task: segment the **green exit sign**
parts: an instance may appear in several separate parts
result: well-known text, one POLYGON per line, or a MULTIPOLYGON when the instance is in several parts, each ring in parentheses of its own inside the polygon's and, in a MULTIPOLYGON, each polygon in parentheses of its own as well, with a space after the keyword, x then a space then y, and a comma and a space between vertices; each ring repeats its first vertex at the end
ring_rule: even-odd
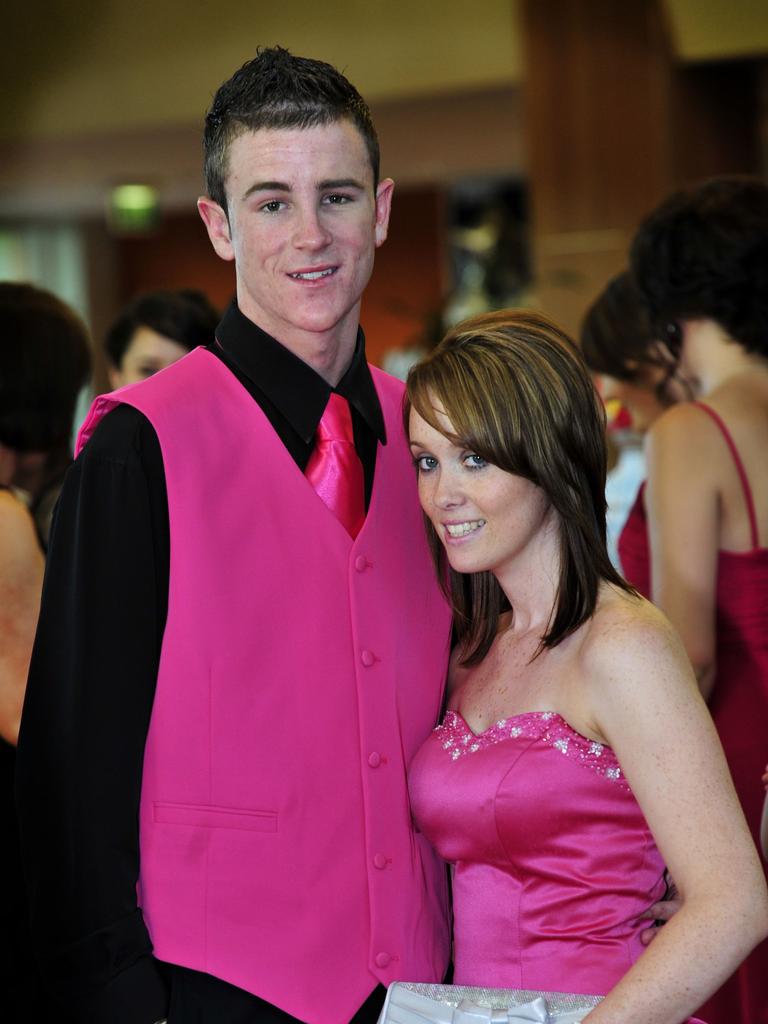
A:
POLYGON ((109 199, 108 212, 109 225, 112 231, 123 234, 139 234, 151 232, 157 227, 160 219, 159 200, 157 189, 152 186, 144 184, 123 184, 112 189, 109 199))

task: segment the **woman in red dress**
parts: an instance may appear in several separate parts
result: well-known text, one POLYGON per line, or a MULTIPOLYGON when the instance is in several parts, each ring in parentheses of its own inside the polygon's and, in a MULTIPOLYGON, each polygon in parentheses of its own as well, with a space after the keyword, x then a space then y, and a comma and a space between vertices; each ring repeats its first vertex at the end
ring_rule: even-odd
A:
MULTIPOLYGON (((763 791, 761 780, 768 752, 768 474, 765 469, 768 446, 768 185, 753 178, 719 178, 671 196, 645 220, 631 246, 632 275, 646 304, 656 336, 664 339, 674 368, 694 383, 698 400, 676 404, 653 422, 647 436, 648 477, 644 507, 647 517, 651 596, 679 631, 715 721, 744 811, 756 842, 759 838, 763 791)), ((768 1024, 768 943, 763 942, 699 1014, 712 1024, 768 1024)))

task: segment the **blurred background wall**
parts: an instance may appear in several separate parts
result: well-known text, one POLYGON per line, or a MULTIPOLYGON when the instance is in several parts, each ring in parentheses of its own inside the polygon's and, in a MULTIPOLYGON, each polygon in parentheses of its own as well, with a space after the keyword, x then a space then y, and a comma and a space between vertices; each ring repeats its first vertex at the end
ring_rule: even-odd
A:
POLYGON ((428 343, 447 321, 489 305, 538 304, 574 332, 588 303, 624 260, 628 241, 641 215, 667 192, 687 181, 722 172, 768 173, 768 5, 762 0, 386 0, 287 0, 281 5, 239 0, 33 0, 4 12, 5 52, 0 70, 0 278, 31 279, 57 292, 84 312, 97 340, 120 306, 138 291, 162 287, 199 286, 221 307, 233 294, 233 268, 214 257, 193 205, 201 187, 201 130, 204 113, 217 86, 262 45, 280 44, 341 66, 371 104, 382 144, 382 170, 398 182, 390 238, 380 252, 362 312, 371 359, 381 362, 387 351, 428 343), (150 185, 157 196, 154 222, 130 230, 106 216, 113 187, 123 184, 150 185))

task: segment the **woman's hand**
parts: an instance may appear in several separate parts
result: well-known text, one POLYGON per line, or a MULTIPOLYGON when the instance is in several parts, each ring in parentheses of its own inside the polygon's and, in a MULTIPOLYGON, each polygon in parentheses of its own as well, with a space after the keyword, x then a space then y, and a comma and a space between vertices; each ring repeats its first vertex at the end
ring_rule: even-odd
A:
POLYGON ((647 946, 659 933, 659 928, 673 917, 682 908, 682 901, 672 878, 667 873, 667 889, 663 900, 656 902, 649 909, 646 917, 655 923, 643 931, 640 936, 642 944, 647 946))

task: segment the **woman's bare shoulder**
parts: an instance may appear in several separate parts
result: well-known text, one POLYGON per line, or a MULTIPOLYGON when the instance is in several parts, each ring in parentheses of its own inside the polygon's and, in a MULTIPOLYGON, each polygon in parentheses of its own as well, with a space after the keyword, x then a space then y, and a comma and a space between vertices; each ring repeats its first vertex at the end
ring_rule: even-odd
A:
POLYGON ((4 564, 22 562, 32 559, 36 560, 42 558, 32 518, 26 506, 11 491, 3 489, 0 493, 0 561, 4 564))
POLYGON ((706 437, 716 428, 710 416, 696 402, 681 402, 667 408, 651 425, 646 435, 646 447, 661 442, 666 446, 678 442, 684 447, 689 457, 696 452, 691 445, 691 437, 706 437))
POLYGON ((28 508, 11 490, 2 488, 0 492, 0 532, 0 537, 8 531, 13 533, 17 538, 25 533, 32 525, 32 519, 28 508))
POLYGON ((615 640, 619 638, 623 641, 639 633, 643 635, 660 631, 663 633, 672 629, 666 616, 652 603, 634 592, 603 581, 600 586, 596 608, 588 624, 587 641, 590 646, 599 644, 605 640, 615 640))
POLYGON ((623 591, 604 583, 596 610, 586 629, 580 652, 584 676, 595 695, 600 696, 607 687, 614 693, 630 689, 651 687, 684 677, 686 686, 695 686, 692 670, 679 636, 664 614, 644 598, 623 591))

